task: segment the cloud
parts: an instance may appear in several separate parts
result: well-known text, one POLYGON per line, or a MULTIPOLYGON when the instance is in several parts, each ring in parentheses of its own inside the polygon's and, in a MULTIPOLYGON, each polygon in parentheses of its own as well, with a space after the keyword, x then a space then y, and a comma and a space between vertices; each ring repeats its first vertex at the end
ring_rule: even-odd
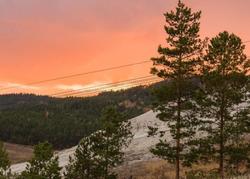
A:
POLYGON ((81 96, 89 96, 97 94, 101 92, 110 91, 116 91, 129 88, 135 86, 136 84, 123 83, 113 84, 110 82, 96 82, 85 85, 78 84, 68 85, 61 84, 54 87, 57 89, 65 91, 57 94, 59 94, 59 96, 72 96, 70 95, 76 96, 74 95, 81 96))
MULTIPOLYGON (((108 91, 116 91, 124 89, 126 89, 140 85, 139 83, 127 82, 119 82, 115 83, 109 82, 95 82, 85 85, 77 84, 69 85, 61 84, 57 85, 54 87, 55 89, 64 91, 65 92, 61 92, 63 96, 72 95, 80 95, 84 96, 90 94, 97 94, 101 92, 108 91), (68 92, 70 93, 67 93, 68 92), (76 92, 78 93, 75 93, 76 92)), ((143 84, 143 83, 144 82, 140 83, 143 84)))
POLYGON ((55 86, 56 89, 63 90, 86 90, 98 88, 104 88, 109 86, 105 84, 110 83, 108 82, 93 82, 95 83, 86 84, 88 85, 76 84, 70 85, 60 84, 55 86))
POLYGON ((15 89, 14 88, 18 90, 18 89, 23 90, 39 90, 42 88, 40 87, 34 86, 22 84, 7 82, 3 82, 1 83, 0 84, 0 88, 11 88, 15 89))
POLYGON ((162 13, 168 5, 174 3, 163 0, 151 1, 153 0, 118 0, 76 0, 72 1, 68 0, 21 0, 0 0, 0 7, 1 15, 0 20, 10 20, 19 22, 34 22, 40 28, 39 24, 61 24, 65 28, 69 28, 82 31, 89 32, 97 31, 106 29, 114 31, 118 30, 125 30, 149 20, 157 14, 162 13))

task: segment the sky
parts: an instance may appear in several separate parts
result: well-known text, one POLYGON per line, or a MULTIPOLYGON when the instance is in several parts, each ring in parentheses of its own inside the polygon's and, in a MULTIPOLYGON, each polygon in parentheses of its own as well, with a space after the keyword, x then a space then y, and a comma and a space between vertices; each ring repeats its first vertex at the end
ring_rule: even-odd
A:
MULTIPOLYGON (((24 92, 33 92, 39 94, 51 94, 65 90, 78 89, 87 86, 120 81, 149 75, 151 63, 105 72, 88 75, 64 80, 60 80, 40 85, 24 85, 28 83, 68 75, 80 73, 133 63, 148 60, 152 57, 157 56, 157 48, 160 44, 164 45, 166 36, 163 27, 165 25, 163 13, 175 8, 177 0, 57 0, 0 0, 0 89, 13 86, 19 86, 19 88, 10 89, 0 92, 1 93, 24 92)), ((227 30, 236 34, 246 41, 250 40, 250 13, 249 9, 250 5, 250 1, 246 0, 185 0, 183 1, 195 11, 202 10, 201 27, 201 38, 212 37, 222 31, 227 30)), ((250 57, 250 43, 246 45, 246 54, 250 57)))

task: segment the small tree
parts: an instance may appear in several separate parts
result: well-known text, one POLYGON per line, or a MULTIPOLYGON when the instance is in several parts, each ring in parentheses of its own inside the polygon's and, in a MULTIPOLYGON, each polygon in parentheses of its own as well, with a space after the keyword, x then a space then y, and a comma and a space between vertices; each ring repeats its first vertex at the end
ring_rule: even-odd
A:
POLYGON ((199 23, 201 12, 194 12, 183 3, 179 1, 175 11, 171 11, 165 14, 166 22, 165 30, 167 34, 167 47, 159 47, 158 51, 161 56, 156 58, 152 58, 154 67, 151 69, 151 73, 159 77, 169 81, 167 85, 158 90, 155 91, 155 95, 157 100, 154 108, 158 113, 157 117, 162 121, 166 122, 167 126, 170 128, 170 132, 174 141, 170 141, 169 139, 163 138, 164 134, 169 131, 160 131, 156 128, 150 127, 149 135, 154 135, 160 133, 162 138, 155 148, 151 149, 152 153, 176 165, 176 178, 180 179, 180 164, 190 164, 193 159, 190 155, 187 155, 188 151, 188 141, 195 135, 196 127, 199 123, 195 115, 196 111, 196 104, 193 98, 193 93, 196 87, 195 77, 198 71, 199 57, 203 50, 204 43, 200 40, 199 35, 200 23, 199 23))
POLYGON ((70 157, 69 160, 69 165, 66 166, 66 172, 64 173, 65 179, 72 179, 72 178, 76 179, 95 178, 96 174, 96 169, 97 165, 96 161, 97 159, 95 154, 92 149, 93 145, 92 137, 94 134, 92 136, 86 137, 81 140, 75 152, 74 157, 75 158, 70 157))
POLYGON ((4 147, 2 142, 0 142, 0 179, 5 179, 9 178, 11 173, 10 170, 10 162, 8 158, 8 155, 4 147))
POLYGON ((203 87, 204 95, 202 100, 203 116, 210 119, 209 123, 204 129, 206 136, 201 140, 201 144, 205 144, 207 145, 202 145, 206 155, 207 155, 219 162, 219 167, 220 177, 223 179, 225 176, 225 167, 233 169, 237 172, 239 164, 242 163, 249 162, 249 145, 244 138, 246 134, 249 134, 249 121, 250 123, 248 104, 246 103, 248 96, 247 90, 249 77, 246 75, 249 71, 249 61, 244 53, 244 46, 240 38, 233 34, 230 34, 226 31, 221 33, 210 41, 207 53, 204 59, 203 70, 203 87))
POLYGON ((99 162, 102 175, 105 179, 116 178, 115 176, 117 176, 110 170, 114 167, 115 167, 123 162, 123 158, 124 154, 122 151, 123 147, 127 146, 130 140, 128 140, 132 137, 131 132, 131 123, 125 119, 125 116, 118 112, 115 108, 111 107, 104 109, 101 119, 102 127, 103 131, 98 132, 95 139, 94 138, 96 145, 95 146, 97 153, 101 158, 99 162))
POLYGON ((66 178, 74 177, 78 179, 82 178, 111 179, 116 178, 116 174, 111 170, 115 167, 123 162, 123 158, 124 154, 122 151, 123 147, 127 146, 129 142, 130 137, 132 136, 130 130, 130 122, 125 120, 125 117, 114 108, 110 107, 104 110, 102 114, 101 120, 102 126, 102 130, 98 131, 90 136, 83 139, 78 146, 75 154, 74 159, 70 159, 71 163, 67 167, 66 178))
POLYGON ((20 179, 61 179, 60 172, 61 168, 59 166, 58 157, 53 157, 54 153, 52 147, 52 145, 47 142, 43 143, 41 143, 35 146, 34 151, 34 156, 29 163, 30 164, 27 164, 26 170, 21 174, 20 179))

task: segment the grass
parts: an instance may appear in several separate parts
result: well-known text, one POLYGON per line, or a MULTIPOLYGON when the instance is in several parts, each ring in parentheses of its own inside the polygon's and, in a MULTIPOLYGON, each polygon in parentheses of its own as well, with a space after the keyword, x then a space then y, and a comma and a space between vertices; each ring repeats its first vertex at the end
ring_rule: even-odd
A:
MULTIPOLYGON (((149 161, 143 161, 126 164, 126 163, 120 167, 117 168, 116 171, 119 175, 118 179, 174 179, 175 177, 175 170, 174 166, 163 160, 153 160, 149 161)), ((8 143, 4 143, 10 158, 12 164, 14 164, 27 161, 31 159, 33 154, 33 148, 29 146, 8 143)), ((211 164, 207 165, 200 165, 194 166, 194 169, 197 170, 209 171, 213 169, 218 167, 218 166, 214 164, 211 164)), ((250 179, 250 176, 240 176, 238 177, 230 177, 233 179, 250 179)), ((185 172, 190 171, 190 169, 184 168, 184 173, 183 171, 182 176, 185 176, 185 172)), ((198 178, 189 178, 192 179, 200 179, 198 178)), ((189 179, 184 177, 183 177, 183 179, 189 179)), ((206 179, 203 176, 202 179, 206 179)), ((210 179, 216 179, 214 177, 210 179)))
POLYGON ((154 160, 150 161, 142 162, 137 162, 132 164, 126 165, 126 164, 121 167, 117 168, 117 173, 119 173, 119 179, 128 179, 132 177, 132 179, 170 179, 174 178, 175 174, 175 171, 173 166, 168 164, 167 162, 160 160, 154 160))
POLYGON ((33 154, 33 148, 29 146, 19 145, 18 144, 4 143, 4 145, 8 153, 11 163, 14 164, 23 162, 27 161, 31 159, 33 154))
MULTIPOLYGON (((139 162, 128 165, 124 165, 116 169, 116 172, 119 173, 119 179, 131 179, 132 176, 132 179, 175 179, 175 169, 173 165, 171 165, 165 161, 161 160, 152 160, 154 161, 139 162)), ((205 176, 196 176, 196 177, 189 175, 189 177, 186 177, 186 172, 190 172, 192 170, 188 168, 183 168, 182 171, 181 175, 183 179, 214 179, 218 178, 216 173, 212 173, 208 176, 204 177, 205 176)), ((215 169, 219 167, 215 164, 208 164, 204 165, 199 165, 193 166, 193 170, 202 171, 209 173, 211 173, 207 171, 215 171, 215 169)), ((240 176, 238 177, 229 177, 229 179, 250 179, 250 176, 240 176)))

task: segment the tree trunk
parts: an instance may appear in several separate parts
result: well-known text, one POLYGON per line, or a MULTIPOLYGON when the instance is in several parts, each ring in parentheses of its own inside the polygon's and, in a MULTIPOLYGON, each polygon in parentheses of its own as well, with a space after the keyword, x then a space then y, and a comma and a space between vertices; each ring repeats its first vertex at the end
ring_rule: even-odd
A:
POLYGON ((108 172, 109 164, 108 159, 109 145, 109 137, 107 136, 106 150, 105 159, 104 174, 104 179, 108 179, 108 172))
POLYGON ((180 55, 179 60, 179 67, 178 72, 177 89, 178 97, 177 106, 178 110, 177 108, 177 116, 178 114, 177 118, 176 125, 177 130, 176 137, 176 179, 179 179, 180 177, 180 130, 181 114, 181 84, 180 86, 181 80, 181 61, 182 57, 180 55))
POLYGON ((224 98, 224 93, 222 96, 222 100, 220 112, 220 169, 219 169, 220 171, 220 175, 221 179, 224 179, 224 104, 225 106, 224 101, 225 103, 224 98))
POLYGON ((179 139, 180 133, 180 126, 179 128, 180 124, 180 117, 179 119, 180 115, 180 110, 178 110, 178 114, 177 129, 177 134, 176 147, 177 145, 176 154, 176 179, 179 179, 180 177, 180 137, 179 139))
MULTIPOLYGON (((221 124, 220 137, 220 173, 221 179, 224 179, 224 144, 223 140, 224 142, 223 132, 224 124, 221 124)), ((222 120, 221 122, 223 123, 222 120)))

